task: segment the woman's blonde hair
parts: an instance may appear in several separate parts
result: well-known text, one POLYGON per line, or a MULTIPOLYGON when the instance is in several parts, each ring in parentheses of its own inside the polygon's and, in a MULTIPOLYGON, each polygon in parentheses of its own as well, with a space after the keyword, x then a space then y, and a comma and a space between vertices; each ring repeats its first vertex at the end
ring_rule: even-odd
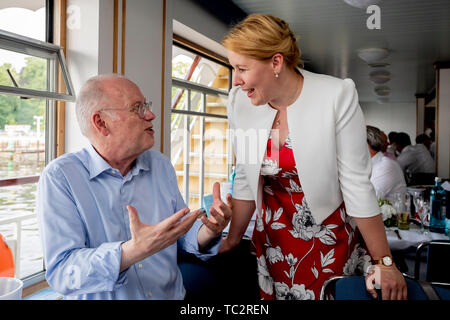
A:
POLYGON ((227 49, 242 55, 250 57, 259 60, 265 60, 270 59, 275 53, 281 53, 284 57, 285 62, 288 67, 294 68, 298 65, 304 66, 300 58, 301 54, 297 44, 297 39, 295 35, 290 29, 288 24, 281 19, 270 15, 256 14, 252 14, 233 27, 227 36, 223 39, 222 43, 227 49))

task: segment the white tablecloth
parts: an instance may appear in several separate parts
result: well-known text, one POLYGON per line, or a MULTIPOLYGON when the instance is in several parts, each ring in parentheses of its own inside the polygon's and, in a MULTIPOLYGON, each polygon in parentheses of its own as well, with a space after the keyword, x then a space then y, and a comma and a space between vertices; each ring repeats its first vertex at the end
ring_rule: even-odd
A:
POLYGON ((429 232, 428 231, 428 235, 425 235, 420 232, 420 227, 414 224, 410 224, 410 230, 401 230, 395 227, 385 228, 388 242, 391 250, 404 250, 411 247, 417 247, 420 243, 433 240, 448 240, 450 239, 447 235, 439 233, 429 232), (394 230, 398 229, 402 239, 399 239, 394 231, 394 230))

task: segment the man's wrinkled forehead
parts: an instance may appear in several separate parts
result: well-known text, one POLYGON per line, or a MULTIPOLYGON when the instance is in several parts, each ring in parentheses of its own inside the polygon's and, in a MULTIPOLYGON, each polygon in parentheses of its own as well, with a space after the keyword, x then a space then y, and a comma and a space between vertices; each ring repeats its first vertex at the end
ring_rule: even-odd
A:
POLYGON ((103 82, 104 89, 109 99, 115 102, 125 104, 132 104, 137 101, 139 102, 142 98, 142 94, 139 88, 136 84, 129 80, 124 78, 115 78, 109 79, 103 82))

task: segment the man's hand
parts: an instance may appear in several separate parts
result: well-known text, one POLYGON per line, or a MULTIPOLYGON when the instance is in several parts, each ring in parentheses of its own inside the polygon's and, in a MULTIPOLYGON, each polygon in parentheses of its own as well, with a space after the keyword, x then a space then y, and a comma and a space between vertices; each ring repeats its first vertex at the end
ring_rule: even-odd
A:
POLYGON ((219 253, 224 253, 233 249, 236 245, 231 243, 230 239, 227 237, 226 237, 222 239, 221 245, 219 249, 219 253))
POLYGON ((394 266, 389 267, 381 265, 375 265, 370 273, 366 277, 366 287, 368 292, 376 299, 378 295, 374 287, 374 283, 379 285, 381 289, 382 300, 407 300, 407 289, 406 282, 403 276, 399 270, 394 266))
POLYGON ((212 205, 210 209, 210 213, 209 217, 203 216, 201 219, 204 225, 199 231, 198 240, 200 248, 206 245, 214 238, 221 234, 223 230, 228 224, 231 218, 232 211, 231 194, 227 193, 227 205, 222 201, 220 195, 220 183, 215 182, 213 186, 213 201, 212 205))
POLYGON ((188 208, 183 209, 162 221, 154 225, 150 225, 144 224, 140 221, 137 210, 130 204, 127 208, 129 215, 131 238, 132 239, 122 244, 122 258, 120 271, 124 270, 135 263, 144 259, 147 257, 156 253, 171 245, 191 228, 197 218, 202 212, 197 210, 187 215, 190 212, 188 208), (181 221, 178 221, 185 216, 187 217, 181 221))

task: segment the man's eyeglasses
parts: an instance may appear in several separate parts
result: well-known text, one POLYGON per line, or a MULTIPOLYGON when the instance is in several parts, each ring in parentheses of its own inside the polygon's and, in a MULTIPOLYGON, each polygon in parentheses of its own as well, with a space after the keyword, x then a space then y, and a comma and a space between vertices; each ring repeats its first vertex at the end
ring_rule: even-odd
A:
MULTIPOLYGON (((134 106, 129 108, 128 110, 136 112, 138 114, 139 118, 143 119, 145 116, 147 111, 148 112, 152 112, 152 103, 151 101, 147 101, 143 103, 142 103, 138 106, 134 106)), ((128 109, 122 108, 104 108, 98 111, 118 110, 126 110, 128 109)))

